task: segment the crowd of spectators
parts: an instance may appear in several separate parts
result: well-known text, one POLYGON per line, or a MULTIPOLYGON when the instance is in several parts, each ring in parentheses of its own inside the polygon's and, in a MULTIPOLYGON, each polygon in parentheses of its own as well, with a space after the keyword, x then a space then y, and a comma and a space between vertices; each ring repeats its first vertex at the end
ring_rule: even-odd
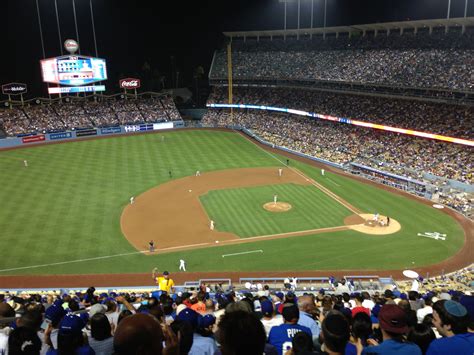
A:
POLYGON ((49 103, 30 103, 20 107, 6 108, 0 109, 0 128, 9 136, 38 132, 60 131, 79 128, 114 126, 122 124, 181 120, 181 116, 175 106, 173 99, 169 96, 147 98, 143 97, 134 98, 130 97, 126 100, 121 98, 107 98, 98 97, 94 100, 90 99, 72 99, 68 101, 56 101, 49 103))
MULTIPOLYGON (((390 287, 382 291, 340 292, 343 280, 333 279, 333 287, 312 292, 282 289, 271 289, 267 284, 257 291, 215 288, 202 284, 198 289, 177 292, 173 287, 151 292, 98 292, 92 287, 85 292, 35 294, 26 292, 0 294, 0 354, 25 354, 197 354, 201 355, 236 354, 296 355, 301 354, 393 354, 394 349, 403 354, 443 354, 449 351, 454 354, 472 354, 474 350, 474 297, 469 293, 446 288, 440 289, 428 282, 423 283, 424 291, 414 290, 415 285, 406 290, 390 287)), ((460 278, 473 280, 472 275, 464 273, 460 278)))
MULTIPOLYGON (((324 41, 320 39, 302 39, 288 38, 284 40, 262 39, 258 41, 235 41, 232 56, 232 63, 234 80, 245 79, 281 79, 324 81, 393 86, 398 87, 436 88, 444 90, 453 90, 474 91, 474 78, 472 74, 474 66, 474 51, 472 36, 469 30, 466 34, 454 33, 447 35, 411 34, 383 36, 371 36, 351 38, 334 38, 324 41)), ((217 51, 210 78, 219 79, 227 77, 227 56, 225 50, 217 51)))
MULTIPOLYGON (((460 145, 425 139, 394 133, 282 113, 256 110, 235 110, 232 118, 228 109, 210 109, 204 118, 203 123, 213 125, 240 125, 252 130, 262 138, 272 143, 313 156, 338 163, 358 162, 397 174, 419 179, 426 173, 467 183, 474 183, 472 153, 472 148, 460 145)), ((382 124, 415 130, 432 132, 461 138, 474 139, 474 111, 472 107, 399 100, 390 100, 384 98, 337 94, 306 90, 278 88, 236 88, 233 94, 235 103, 253 104, 288 108, 382 124)), ((208 103, 225 103, 225 89, 216 87, 208 103)))

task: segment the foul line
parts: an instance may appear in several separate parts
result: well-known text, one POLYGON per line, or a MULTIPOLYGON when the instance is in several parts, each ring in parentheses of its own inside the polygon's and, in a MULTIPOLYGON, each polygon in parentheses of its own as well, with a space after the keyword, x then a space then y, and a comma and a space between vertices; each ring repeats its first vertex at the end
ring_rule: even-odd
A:
POLYGON ((73 263, 78 263, 88 261, 99 260, 117 257, 132 255, 144 253, 149 253, 149 251, 145 250, 141 250, 143 251, 138 251, 126 253, 117 254, 113 255, 97 257, 92 258, 80 259, 68 261, 45 264, 29 266, 14 268, 4 269, 0 269, 0 273, 10 271, 22 270, 29 269, 45 267, 53 266, 62 265, 73 263))
POLYGON ((359 214, 362 212, 357 209, 344 200, 340 197, 322 185, 311 178, 306 176, 297 169, 286 165, 283 161, 268 151, 264 149, 257 144, 256 144, 246 136, 244 137, 251 142, 264 152, 288 168, 301 177, 305 179, 311 183, 311 184, 319 189, 324 193, 335 200, 342 205, 355 214, 359 214))
POLYGON ((249 251, 237 253, 230 254, 226 254, 222 255, 222 259, 223 258, 227 256, 233 256, 246 254, 255 253, 263 253, 263 250, 256 250, 252 251, 249 251))

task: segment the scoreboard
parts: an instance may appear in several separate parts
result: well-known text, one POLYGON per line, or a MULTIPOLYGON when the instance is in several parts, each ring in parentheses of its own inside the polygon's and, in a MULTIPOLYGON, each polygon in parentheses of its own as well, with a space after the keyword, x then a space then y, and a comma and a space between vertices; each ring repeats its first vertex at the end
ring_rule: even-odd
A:
POLYGON ((86 56, 68 55, 41 60, 41 69, 44 82, 62 85, 73 86, 78 86, 90 84, 101 81, 107 80, 106 62, 104 59, 86 56))

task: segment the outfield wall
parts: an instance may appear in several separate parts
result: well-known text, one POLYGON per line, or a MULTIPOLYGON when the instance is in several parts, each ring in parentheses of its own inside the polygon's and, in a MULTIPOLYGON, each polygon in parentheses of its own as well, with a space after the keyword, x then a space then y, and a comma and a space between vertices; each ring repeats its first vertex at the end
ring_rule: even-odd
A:
POLYGON ((134 124, 122 125, 114 127, 92 128, 80 129, 68 131, 49 133, 42 133, 27 135, 19 137, 11 137, 3 139, 0 139, 0 149, 1 149, 42 144, 48 142, 55 142, 66 141, 74 139, 91 138, 91 137, 115 135, 138 133, 157 131, 167 129, 180 128, 184 127, 184 121, 173 121, 169 122, 162 122, 152 123, 134 124))

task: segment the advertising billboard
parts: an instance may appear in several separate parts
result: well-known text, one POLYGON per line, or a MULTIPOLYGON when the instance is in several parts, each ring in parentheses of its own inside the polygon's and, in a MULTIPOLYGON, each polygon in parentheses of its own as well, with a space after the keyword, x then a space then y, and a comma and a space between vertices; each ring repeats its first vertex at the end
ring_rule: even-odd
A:
POLYGON ((27 93, 27 85, 23 83, 10 83, 2 85, 2 93, 6 95, 18 95, 27 93))
POLYGON ((106 63, 105 59, 76 55, 68 55, 41 60, 41 69, 44 82, 49 83, 72 86, 78 86, 85 85, 105 80, 107 79, 106 63))
POLYGON ((141 84, 140 79, 131 78, 127 78, 125 79, 121 79, 119 82, 120 88, 125 89, 135 89, 140 88, 141 84))
POLYGON ((48 93, 51 94, 74 93, 83 92, 96 92, 105 91, 105 86, 103 85, 97 85, 95 86, 88 86, 66 87, 49 87, 48 89, 48 93))
POLYGON ((29 136, 22 138, 22 142, 25 143, 29 143, 45 141, 45 135, 41 135, 43 134, 39 135, 35 135, 29 136))

